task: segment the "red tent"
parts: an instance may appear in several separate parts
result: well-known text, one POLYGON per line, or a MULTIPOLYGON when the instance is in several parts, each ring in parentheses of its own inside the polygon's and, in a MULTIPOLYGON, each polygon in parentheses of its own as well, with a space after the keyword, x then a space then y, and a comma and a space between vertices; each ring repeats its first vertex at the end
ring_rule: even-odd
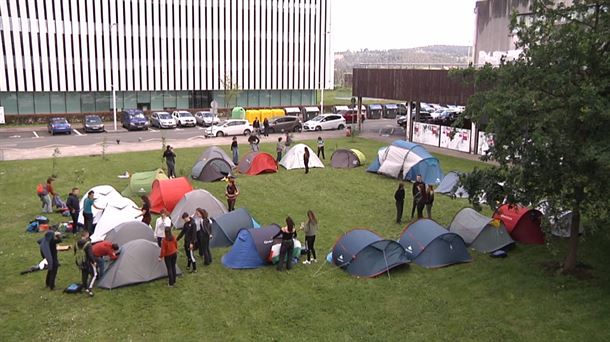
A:
POLYGON ((238 172, 250 175, 257 175, 263 173, 273 173, 277 172, 278 168, 275 160, 270 154, 262 152, 251 152, 241 159, 238 165, 238 172))
POLYGON ((515 205, 510 206, 506 204, 498 208, 494 214, 493 218, 501 220, 509 233, 514 240, 526 244, 544 244, 544 234, 541 229, 541 221, 542 213, 537 210, 515 205))
POLYGON ((154 213, 159 213, 164 208, 170 212, 171 212, 184 195, 193 189, 187 178, 183 177, 170 179, 156 180, 152 183, 152 189, 149 195, 149 198, 151 202, 151 211, 154 213))

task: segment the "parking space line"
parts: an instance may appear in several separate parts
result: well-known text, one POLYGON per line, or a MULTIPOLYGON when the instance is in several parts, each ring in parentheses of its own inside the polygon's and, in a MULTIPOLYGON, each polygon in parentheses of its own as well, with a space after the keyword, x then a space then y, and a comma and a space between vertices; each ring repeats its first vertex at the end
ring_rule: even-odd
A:
POLYGON ((155 133, 160 132, 157 130, 149 128, 149 131, 155 133))
POLYGON ((206 128, 202 127, 197 126, 197 129, 200 130, 206 130, 204 129, 206 128))
POLYGON ((174 130, 178 131, 182 131, 184 129, 180 128, 177 128, 174 130))
POLYGON ((78 136, 82 136, 83 134, 78 131, 79 130, 74 129, 73 130, 78 136))
POLYGON ((33 133, 35 137, 35 138, 39 138, 39 136, 36 131, 33 131, 33 133))

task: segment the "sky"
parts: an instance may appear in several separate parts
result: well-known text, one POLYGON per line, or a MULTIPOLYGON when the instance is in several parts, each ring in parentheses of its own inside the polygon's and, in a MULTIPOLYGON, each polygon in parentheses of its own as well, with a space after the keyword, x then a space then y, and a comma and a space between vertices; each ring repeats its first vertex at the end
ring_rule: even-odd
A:
POLYGON ((334 51, 357 50, 366 48, 371 49, 386 49, 409 48, 430 45, 472 45, 475 23, 474 8, 477 0, 331 0, 332 4, 332 16, 331 29, 333 37, 334 51))

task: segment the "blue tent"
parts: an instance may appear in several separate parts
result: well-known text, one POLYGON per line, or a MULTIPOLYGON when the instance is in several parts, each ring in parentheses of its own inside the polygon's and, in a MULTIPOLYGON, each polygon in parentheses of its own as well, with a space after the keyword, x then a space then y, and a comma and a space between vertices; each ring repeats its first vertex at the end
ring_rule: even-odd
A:
POLYGON ((249 269, 258 268, 269 264, 268 258, 270 254, 273 243, 272 237, 279 232, 280 227, 274 224, 272 225, 257 229, 253 228, 240 230, 230 251, 221 258, 221 262, 226 268, 237 269, 249 269))
POLYGON ((379 149, 377 157, 366 171, 385 175, 394 178, 400 178, 410 181, 414 181, 417 175, 421 175, 426 184, 438 184, 443 178, 443 174, 441 169, 439 160, 431 155, 425 148, 418 144, 401 140, 396 140, 389 146, 379 149))
POLYGON ((249 212, 244 208, 240 208, 233 211, 221 215, 212 220, 212 232, 213 238, 210 242, 210 247, 227 247, 232 245, 241 229, 246 229, 255 228, 253 219, 249 212))
POLYGON ((471 258, 468 252, 463 239, 457 234, 450 232, 433 220, 427 219, 420 219, 407 226, 403 231, 400 237, 399 242, 405 249, 409 258, 418 265, 428 268, 436 268, 471 261, 471 258))
POLYGON ((385 272, 394 267, 408 263, 409 261, 404 249, 395 241, 384 239, 372 231, 364 229, 355 229, 348 232, 337 240, 332 250, 332 263, 337 266, 342 268, 350 274, 354 276, 373 277, 385 272))

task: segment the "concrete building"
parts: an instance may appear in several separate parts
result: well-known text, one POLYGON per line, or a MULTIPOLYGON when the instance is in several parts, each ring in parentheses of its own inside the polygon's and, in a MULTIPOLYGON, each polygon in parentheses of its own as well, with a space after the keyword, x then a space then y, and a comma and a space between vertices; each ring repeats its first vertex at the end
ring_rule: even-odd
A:
POLYGON ((0 5, 0 103, 6 114, 29 114, 107 112, 112 109, 112 89, 116 90, 117 108, 163 109, 184 108, 209 108, 212 100, 216 100, 221 108, 237 105, 254 107, 302 105, 315 104, 316 89, 333 87, 334 79, 334 62, 330 36, 331 0, 58 0, 1 0, 0 5))

